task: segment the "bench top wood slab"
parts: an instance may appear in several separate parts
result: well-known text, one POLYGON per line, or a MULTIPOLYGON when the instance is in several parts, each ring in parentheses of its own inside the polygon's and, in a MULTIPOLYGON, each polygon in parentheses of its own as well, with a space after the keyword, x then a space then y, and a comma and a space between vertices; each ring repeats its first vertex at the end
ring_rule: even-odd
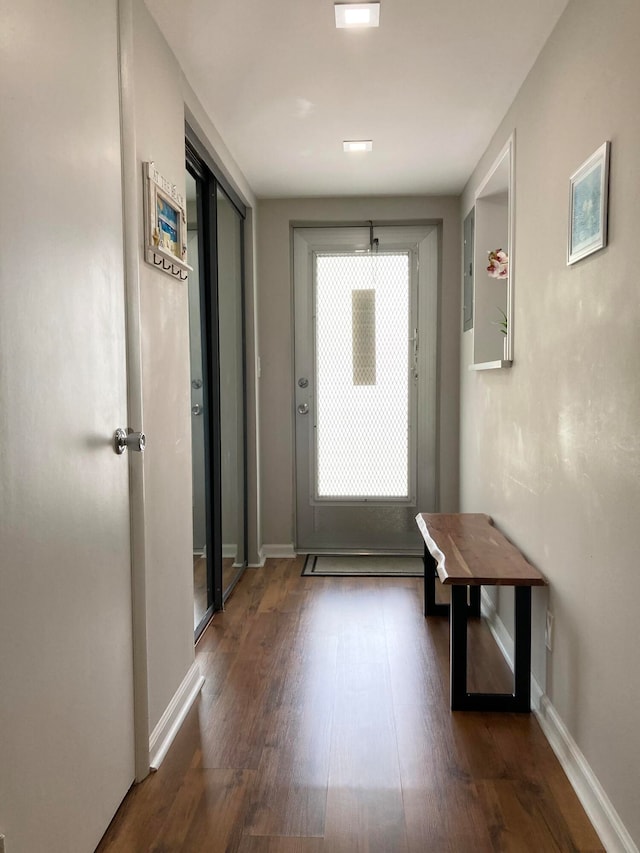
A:
POLYGON ((496 528, 488 515, 460 513, 448 514, 422 513, 415 518, 428 550, 436 561, 438 576, 443 584, 527 586, 540 586, 548 584, 543 575, 528 562, 517 548, 496 528))

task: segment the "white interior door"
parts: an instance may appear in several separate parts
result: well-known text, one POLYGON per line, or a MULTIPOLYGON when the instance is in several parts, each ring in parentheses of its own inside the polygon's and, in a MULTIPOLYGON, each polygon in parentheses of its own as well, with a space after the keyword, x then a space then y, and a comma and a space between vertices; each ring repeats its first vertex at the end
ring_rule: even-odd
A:
POLYGON ((116 2, 79 4, 63 0, 50 12, 39 2, 12 4, 6 27, 15 36, 2 45, 3 130, 0 139, 3 250, 0 268, 0 677, 0 825, 9 853, 84 853, 93 850, 134 778, 131 578, 129 542, 128 458, 114 454, 112 436, 116 427, 127 427, 122 223, 116 2))
POLYGON ((437 306, 437 230, 430 226, 375 228, 377 248, 371 252, 369 228, 299 228, 294 231, 295 326, 297 549, 316 552, 357 551, 420 552, 414 519, 418 507, 435 507, 435 345, 437 306))

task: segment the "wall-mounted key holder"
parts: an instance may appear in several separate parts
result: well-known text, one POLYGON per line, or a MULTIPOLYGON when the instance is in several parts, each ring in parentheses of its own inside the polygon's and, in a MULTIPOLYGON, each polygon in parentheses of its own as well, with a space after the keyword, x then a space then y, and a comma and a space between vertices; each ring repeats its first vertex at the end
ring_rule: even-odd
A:
POLYGON ((188 278, 188 273, 193 268, 187 264, 187 245, 186 210, 185 199, 177 190, 176 185, 171 183, 158 172, 153 162, 146 162, 144 166, 145 192, 145 242, 146 260, 156 268, 184 281, 188 278))

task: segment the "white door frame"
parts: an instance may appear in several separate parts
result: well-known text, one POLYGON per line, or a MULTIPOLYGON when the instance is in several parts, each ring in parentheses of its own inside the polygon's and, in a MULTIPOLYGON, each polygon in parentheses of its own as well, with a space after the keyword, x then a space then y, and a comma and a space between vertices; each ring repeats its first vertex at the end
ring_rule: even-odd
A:
MULTIPOLYGON (((141 179, 136 145, 134 83, 131 71, 134 64, 134 32, 132 0, 118 0, 122 174, 127 354, 128 414, 129 425, 133 430, 143 432, 142 343, 142 330, 140 308, 140 278, 139 223, 142 211, 138 209, 138 186, 141 179)), ((143 463, 142 454, 128 453, 129 476, 132 601, 134 698, 134 752, 135 782, 141 782, 150 772, 150 743, 147 629, 145 521, 143 463)))

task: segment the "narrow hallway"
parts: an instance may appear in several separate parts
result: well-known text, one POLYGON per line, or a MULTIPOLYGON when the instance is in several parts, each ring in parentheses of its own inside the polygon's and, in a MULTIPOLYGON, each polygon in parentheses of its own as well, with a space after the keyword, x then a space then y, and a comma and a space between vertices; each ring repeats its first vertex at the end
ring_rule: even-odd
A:
MULTIPOLYGON (((595 851, 604 850, 533 716, 450 713, 448 703, 448 626, 446 620, 423 620, 421 578, 301 578, 304 557, 293 560, 269 560, 264 570, 248 570, 221 614, 217 614, 197 645, 197 660, 207 682, 159 771, 129 793, 98 849, 99 853, 202 851, 238 853, 349 853, 360 850, 393 853, 512 851, 595 851)), ((492 662, 492 672, 483 674, 483 688, 503 689, 510 673, 484 625, 473 626, 469 680, 479 680, 472 658, 492 662)))

